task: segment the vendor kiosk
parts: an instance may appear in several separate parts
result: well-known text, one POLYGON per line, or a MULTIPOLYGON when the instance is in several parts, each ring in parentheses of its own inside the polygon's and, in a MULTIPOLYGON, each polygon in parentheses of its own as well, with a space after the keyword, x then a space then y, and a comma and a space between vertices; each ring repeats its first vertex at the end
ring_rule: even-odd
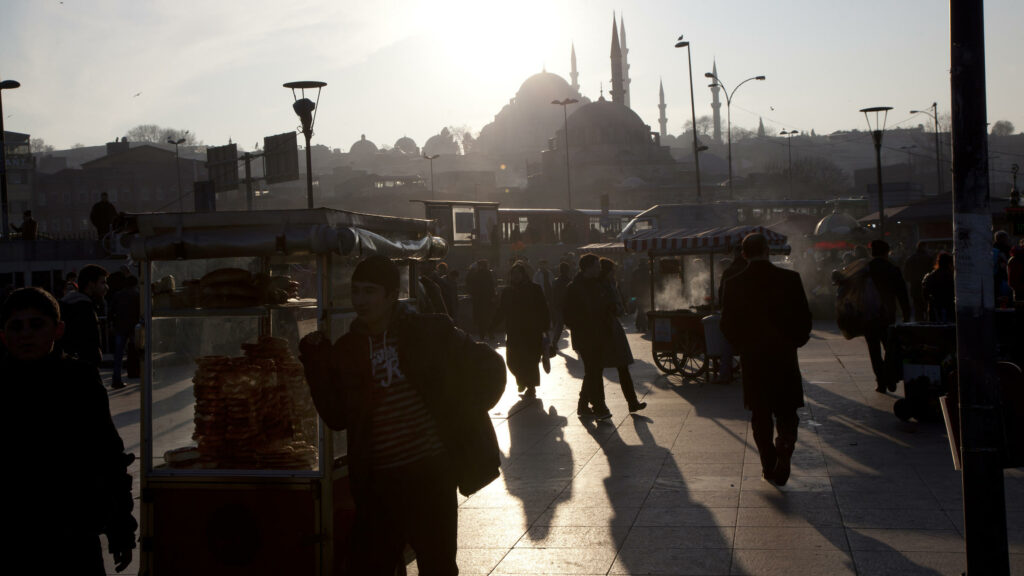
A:
POLYGON ((132 215, 123 241, 141 272, 143 318, 136 337, 144 346, 140 432, 140 575, 324 575, 341 573, 351 505, 348 494, 344 432, 331 432, 318 419, 298 357, 298 339, 317 328, 336 339, 354 318, 349 299, 351 270, 359 257, 378 252, 410 263, 403 273, 402 296, 409 297, 408 278, 416 278, 414 261, 443 257, 447 245, 432 234, 429 221, 316 209, 245 212, 132 215))

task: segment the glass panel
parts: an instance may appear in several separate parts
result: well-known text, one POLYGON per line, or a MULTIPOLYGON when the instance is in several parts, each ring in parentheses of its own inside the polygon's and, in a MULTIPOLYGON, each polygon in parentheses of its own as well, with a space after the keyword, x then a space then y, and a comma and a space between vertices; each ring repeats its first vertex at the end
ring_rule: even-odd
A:
POLYGON ((315 292, 315 270, 311 264, 299 267, 280 263, 268 267, 271 276, 289 276, 272 290, 255 277, 246 281, 240 272, 220 272, 225 282, 197 282, 212 271, 232 268, 255 273, 263 266, 257 258, 154 262, 154 311, 150 326, 153 453, 152 468, 164 471, 207 469, 305 471, 318 471, 318 421, 298 355, 299 338, 316 329, 318 315, 314 300, 300 300, 295 297, 315 292), (252 297, 241 288, 256 285, 260 295, 252 297), (199 291, 199 305, 218 305, 196 308, 195 291, 199 291), (207 290, 216 285, 225 286, 224 290, 207 290), (298 287, 291 284, 295 278, 303 280, 298 287))

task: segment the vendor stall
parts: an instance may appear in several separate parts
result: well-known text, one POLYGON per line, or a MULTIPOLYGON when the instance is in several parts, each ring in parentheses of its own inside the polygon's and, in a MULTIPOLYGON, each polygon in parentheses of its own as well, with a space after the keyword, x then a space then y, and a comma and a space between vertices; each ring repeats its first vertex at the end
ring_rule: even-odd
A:
MULTIPOLYGON (((652 331, 652 352, 655 364, 665 373, 679 373, 688 378, 695 379, 707 372, 717 374, 723 346, 708 347, 708 343, 717 344, 722 342, 715 317, 701 322, 714 311, 715 277, 715 256, 730 255, 735 246, 739 246, 745 236, 752 233, 760 233, 766 236, 772 254, 788 254, 790 250, 785 236, 763 226, 730 226, 698 230, 675 229, 650 231, 624 240, 626 252, 647 253, 649 260, 651 310, 648 315, 652 331), (696 256, 707 260, 707 273, 698 270, 694 276, 699 292, 707 295, 686 307, 677 306, 673 309, 659 310, 655 285, 655 259, 662 257, 676 258, 683 256, 696 256), (705 328, 712 332, 709 339, 705 333, 705 328)), ((680 269, 680 278, 686 278, 685 261, 680 269)))
POLYGON ((409 263, 403 275, 403 297, 410 296, 408 278, 416 278, 414 261, 443 257, 447 245, 431 234, 430 221, 373 216, 325 209, 276 211, 130 215, 129 232, 120 238, 141 270, 143 320, 136 337, 145 350, 140 421, 141 541, 140 573, 157 576, 168 574, 324 575, 341 573, 351 505, 348 495, 344 433, 332 433, 318 420, 298 357, 298 339, 317 328, 336 339, 354 317, 349 300, 351 268, 359 257, 378 252, 409 263))

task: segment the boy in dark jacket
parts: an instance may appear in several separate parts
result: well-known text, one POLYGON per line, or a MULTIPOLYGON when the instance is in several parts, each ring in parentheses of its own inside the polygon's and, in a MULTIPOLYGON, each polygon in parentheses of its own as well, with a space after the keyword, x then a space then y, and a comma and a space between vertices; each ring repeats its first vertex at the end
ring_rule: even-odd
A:
POLYGON ((358 316, 347 333, 332 346, 320 331, 303 338, 300 351, 313 399, 322 420, 334 430, 347 430, 350 481, 356 512, 350 549, 349 574, 393 576, 406 542, 415 550, 420 574, 456 575, 457 520, 456 488, 467 496, 497 477, 500 454, 488 413, 504 392, 505 367, 500 355, 456 328, 445 314, 415 314, 398 302, 399 270, 386 256, 372 255, 358 264, 352 276, 352 304, 358 316))
POLYGON ((104 533, 118 573, 131 563, 136 522, 133 517, 132 478, 125 470, 135 457, 124 453, 124 445, 112 421, 105 390, 95 367, 62 356, 53 346, 65 330, 56 300, 40 288, 24 288, 13 292, 4 302, 0 314, 8 354, 0 360, 6 402, 13 408, 2 421, 4 438, 16 439, 7 445, 7 459, 29 474, 5 474, 3 491, 7 499, 3 513, 10 530, 4 538, 2 556, 11 563, 15 557, 30 562, 28 570, 54 574, 105 575, 99 534, 104 533), (39 413, 30 407, 44 407, 48 425, 39 426, 39 413), (25 435, 31 430, 31 442, 25 435))
POLYGON ((97 265, 90 264, 82 268, 78 276, 78 290, 69 292, 60 301, 61 315, 67 325, 59 344, 65 354, 74 357, 95 367, 99 367, 102 358, 101 333, 97 312, 97 308, 103 304, 108 288, 107 280, 108 274, 105 269, 97 265))

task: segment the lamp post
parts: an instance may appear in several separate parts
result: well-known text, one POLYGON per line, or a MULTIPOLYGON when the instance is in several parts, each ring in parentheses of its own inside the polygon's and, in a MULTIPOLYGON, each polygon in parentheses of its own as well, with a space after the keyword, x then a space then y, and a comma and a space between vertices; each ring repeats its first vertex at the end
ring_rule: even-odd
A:
POLYGON ((286 83, 283 86, 292 90, 294 100, 293 109, 300 119, 303 134, 305 138, 305 147, 307 178, 307 208, 313 209, 313 180, 311 168, 311 158, 310 141, 313 134, 313 128, 315 121, 315 114, 321 89, 326 86, 326 82, 316 81, 298 81, 286 83), (305 89, 317 89, 316 101, 305 98, 305 89), (296 94, 296 89, 300 91, 299 95, 296 94))
POLYGON ((921 110, 911 110, 910 114, 924 114, 930 116, 934 122, 935 147, 936 161, 937 188, 936 193, 938 195, 942 194, 943 188, 942 181, 941 154, 939 130, 939 126, 937 116, 937 102, 933 102, 932 107, 932 112, 921 110))
POLYGON ((183 213, 183 194, 181 182, 180 160, 179 151, 179 145, 185 142, 185 138, 174 139, 172 138, 168 138, 167 143, 171 144, 175 146, 176 168, 178 187, 178 211, 183 213))
POLYGON ((791 144, 792 136, 798 134, 798 131, 794 130, 789 131, 783 130, 779 134, 787 137, 788 145, 788 164, 789 186, 789 192, 792 198, 793 179, 792 166, 792 151, 791 144))
POLYGON ((885 233, 885 224, 884 204, 881 163, 880 153, 884 129, 888 111, 893 107, 882 106, 862 109, 860 111, 864 113, 869 129, 871 132, 876 154, 876 162, 879 214, 879 236, 884 239, 885 233), (871 114, 875 115, 873 124, 871 114))
POLYGON ((763 75, 755 76, 742 81, 730 92, 721 81, 714 73, 708 72, 704 76, 713 80, 715 84, 721 87, 725 92, 727 103, 727 132, 728 150, 729 190, 730 198, 732 198, 734 190, 733 183, 731 141, 731 101, 736 91, 744 84, 752 80, 757 80, 762 81, 767 78, 763 75))
POLYGON ((568 209, 572 210, 571 184, 571 180, 569 158, 569 137, 567 123, 567 105, 578 103, 578 99, 566 98, 560 101, 554 99, 551 104, 562 106, 563 110, 565 141, 567 189, 567 197, 568 209))
POLYGON ((6 241, 9 237, 9 218, 8 195, 6 161, 6 141, 4 135, 2 99, 2 91, 6 89, 15 89, 20 87, 20 83, 14 80, 5 80, 0 82, 0 203, 2 210, 2 239, 6 241))
POLYGON ((690 85, 691 107, 691 116, 693 135, 693 146, 697 187, 697 198, 700 199, 702 195, 701 186, 701 178, 699 160, 699 148, 697 136, 697 128, 696 124, 693 85, 692 64, 690 42, 683 40, 683 35, 679 35, 675 48, 687 47, 689 81, 690 85))
POLYGON ((433 161, 440 156, 439 154, 429 155, 423 153, 423 158, 427 159, 430 164, 430 184, 431 198, 434 199, 434 178, 433 161))

